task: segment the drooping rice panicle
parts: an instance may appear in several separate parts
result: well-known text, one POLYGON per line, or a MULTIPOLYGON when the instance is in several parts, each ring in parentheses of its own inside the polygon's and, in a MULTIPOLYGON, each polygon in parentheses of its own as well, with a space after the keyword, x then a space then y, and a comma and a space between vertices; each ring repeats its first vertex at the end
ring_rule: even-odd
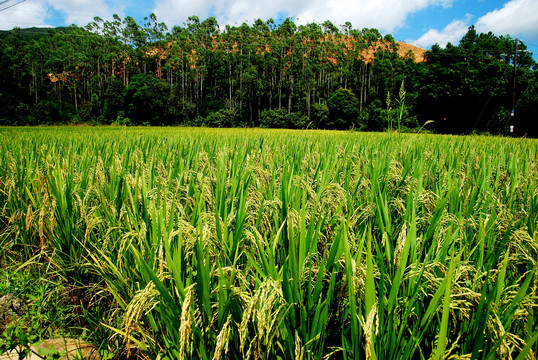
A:
POLYGON ((73 286, 102 284, 100 292, 108 295, 100 326, 110 331, 111 341, 119 336, 151 358, 285 358, 318 359, 328 357, 385 359, 448 358, 534 358, 538 352, 538 142, 532 139, 249 129, 131 128, 50 128, 0 128, 0 263, 23 263, 28 260, 45 262, 73 286))

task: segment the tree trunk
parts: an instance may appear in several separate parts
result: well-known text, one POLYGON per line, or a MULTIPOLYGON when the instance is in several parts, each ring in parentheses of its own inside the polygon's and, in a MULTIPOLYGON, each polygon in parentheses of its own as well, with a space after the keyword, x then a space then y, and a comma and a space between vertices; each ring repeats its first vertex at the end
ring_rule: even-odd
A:
POLYGON ((288 99, 288 114, 291 113, 292 100, 294 84, 294 79, 292 75, 290 78, 290 91, 288 99))
POLYGON ((231 66, 231 62, 229 62, 229 106, 230 110, 233 109, 232 96, 232 75, 231 66))

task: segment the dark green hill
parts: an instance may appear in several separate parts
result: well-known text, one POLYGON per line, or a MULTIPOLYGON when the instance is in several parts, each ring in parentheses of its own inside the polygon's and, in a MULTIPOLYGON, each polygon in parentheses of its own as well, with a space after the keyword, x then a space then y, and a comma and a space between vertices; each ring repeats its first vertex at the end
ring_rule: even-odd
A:
POLYGON ((0 30, 0 39, 4 39, 9 36, 10 33, 14 32, 18 32, 22 39, 27 40, 37 39, 49 34, 52 31, 58 32, 67 30, 67 27, 55 27, 57 28, 49 27, 32 27, 30 28, 15 28, 11 30, 0 30))

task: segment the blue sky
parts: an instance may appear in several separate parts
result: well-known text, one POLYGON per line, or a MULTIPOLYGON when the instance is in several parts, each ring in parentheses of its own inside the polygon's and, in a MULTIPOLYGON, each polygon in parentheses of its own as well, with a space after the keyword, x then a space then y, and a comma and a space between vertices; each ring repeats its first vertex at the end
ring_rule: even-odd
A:
POLYGON ((84 26, 96 16, 107 19, 115 12, 123 18, 129 15, 141 22, 143 18, 153 12, 170 27, 183 24, 189 16, 196 15, 203 19, 214 15, 223 29, 226 24, 240 24, 245 21, 251 25, 256 18, 264 20, 271 18, 278 19, 288 16, 294 18, 297 24, 330 20, 336 25, 342 25, 347 21, 351 22, 354 28, 373 27, 378 29, 384 34, 390 33, 397 39, 425 48, 437 43, 444 47, 448 41, 457 44, 470 25, 475 25, 480 32, 491 31, 498 35, 510 35, 524 40, 531 51, 538 55, 538 0, 336 0, 273 0, 269 1, 235 0, 129 0, 125 1, 113 0, 22 0, 0 0, 0 29, 10 29, 16 27, 75 25, 84 26))

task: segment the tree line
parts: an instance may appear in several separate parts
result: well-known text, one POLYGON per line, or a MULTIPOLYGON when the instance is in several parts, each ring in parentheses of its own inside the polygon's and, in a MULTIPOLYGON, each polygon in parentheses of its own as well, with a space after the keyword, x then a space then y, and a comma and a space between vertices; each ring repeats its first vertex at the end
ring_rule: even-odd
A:
POLYGON ((416 61, 413 53, 398 55, 398 44, 391 35, 382 36, 377 29, 355 29, 349 22, 339 27, 330 22, 297 25, 290 17, 281 22, 257 20, 251 25, 221 27, 213 16, 202 21, 193 15, 182 25, 169 29, 152 14, 140 25, 131 17, 103 20, 97 17, 88 26, 47 29, 16 29, 0 33, 0 125, 31 125, 73 123, 138 125, 185 125, 223 127, 266 127, 380 130, 405 130, 421 127, 442 133, 488 132, 494 134, 508 134, 510 124, 515 125, 517 135, 537 136, 538 79, 535 62, 524 44, 510 37, 478 32, 472 26, 457 45, 435 46, 425 54, 425 61, 416 61))

